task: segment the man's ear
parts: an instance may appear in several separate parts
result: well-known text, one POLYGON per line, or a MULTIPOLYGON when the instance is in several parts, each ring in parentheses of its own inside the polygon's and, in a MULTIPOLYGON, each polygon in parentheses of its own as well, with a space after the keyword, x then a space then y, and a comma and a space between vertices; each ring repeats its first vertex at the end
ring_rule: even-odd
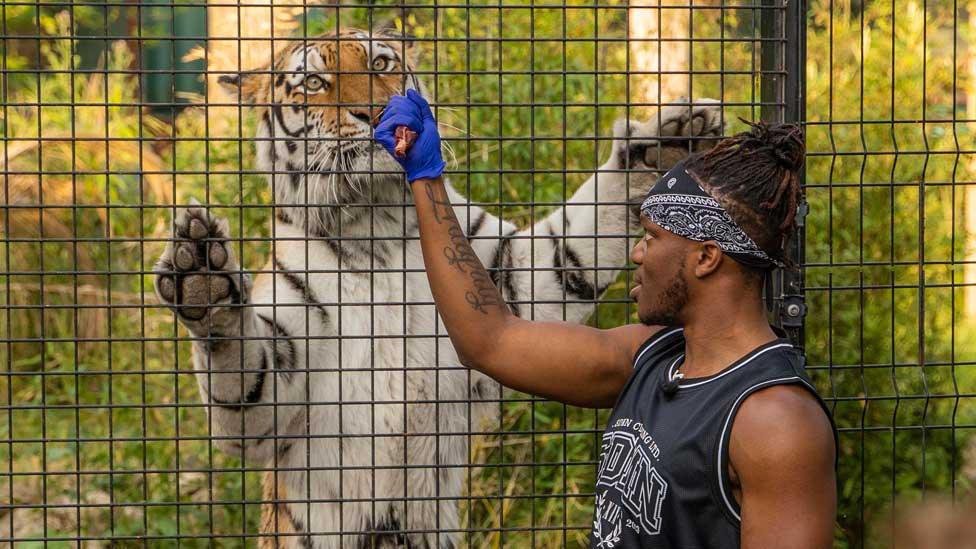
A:
POLYGON ((704 278, 718 271, 725 257, 721 249, 715 241, 706 241, 696 244, 694 270, 695 276, 699 278, 704 278))
POLYGON ((223 90, 242 103, 252 104, 266 102, 267 92, 270 88, 271 82, 271 75, 268 68, 263 70, 221 75, 217 80, 223 90))

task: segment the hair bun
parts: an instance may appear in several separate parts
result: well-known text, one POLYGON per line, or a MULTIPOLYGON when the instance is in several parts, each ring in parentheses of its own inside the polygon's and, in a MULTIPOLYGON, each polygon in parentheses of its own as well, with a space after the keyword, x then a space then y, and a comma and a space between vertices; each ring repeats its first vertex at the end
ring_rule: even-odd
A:
POLYGON ((781 166, 791 171, 798 171, 803 164, 805 156, 804 134, 799 124, 768 124, 761 121, 756 123, 748 123, 751 127, 750 136, 754 141, 757 149, 768 151, 771 156, 781 166))
POLYGON ((769 141, 774 155, 781 165, 792 171, 798 171, 803 164, 805 157, 805 149, 802 129, 797 124, 783 124, 769 130, 769 141))

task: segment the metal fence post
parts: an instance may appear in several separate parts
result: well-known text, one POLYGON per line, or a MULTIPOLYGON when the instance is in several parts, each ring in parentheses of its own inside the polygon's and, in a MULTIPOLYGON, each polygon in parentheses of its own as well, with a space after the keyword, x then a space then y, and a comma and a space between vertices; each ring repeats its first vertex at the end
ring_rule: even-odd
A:
MULTIPOLYGON (((786 0, 785 51, 785 88, 784 113, 785 121, 802 123, 805 119, 806 87, 805 71, 806 63, 806 0, 786 0)), ((805 219, 808 212, 808 204, 804 198, 798 206, 797 219, 797 233, 787 252, 787 256, 793 265, 781 272, 781 287, 780 318, 781 326, 786 329, 794 343, 802 346, 804 342, 804 319, 806 312, 804 291, 805 233, 805 219)), ((801 186, 805 184, 805 165, 799 173, 801 186)))
MULTIPOLYGON (((806 26, 805 22, 806 0, 763 0, 761 6, 761 119, 767 122, 800 122, 804 121, 805 91, 806 26)), ((790 264, 784 269, 777 270, 771 278, 773 302, 767 304, 777 325, 784 329, 794 343, 803 346, 803 325, 806 309, 803 291, 804 229, 808 204, 804 201, 798 205, 797 220, 798 230, 786 253, 790 264)), ((804 172, 800 171, 801 185, 804 180, 804 172)))

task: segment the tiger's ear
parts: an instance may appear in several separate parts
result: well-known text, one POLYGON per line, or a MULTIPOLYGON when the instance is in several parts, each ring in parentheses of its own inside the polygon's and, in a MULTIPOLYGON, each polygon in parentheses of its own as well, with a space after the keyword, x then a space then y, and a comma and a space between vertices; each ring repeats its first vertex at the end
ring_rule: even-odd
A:
MULTIPOLYGON (((420 52, 419 41, 417 37, 403 33, 393 28, 385 28, 375 33, 379 37, 402 43, 402 49, 411 68, 416 68, 418 61, 420 52)), ((396 47, 397 52, 401 52, 401 47, 396 47)))
POLYGON ((412 69, 416 69, 419 63, 421 53, 421 49, 418 41, 411 38, 411 39, 404 41, 405 45, 405 53, 408 63, 412 69))
POLYGON ((218 82, 227 93, 242 103, 254 104, 266 101, 271 83, 271 76, 268 69, 257 71, 251 71, 233 74, 226 74, 219 76, 218 82))

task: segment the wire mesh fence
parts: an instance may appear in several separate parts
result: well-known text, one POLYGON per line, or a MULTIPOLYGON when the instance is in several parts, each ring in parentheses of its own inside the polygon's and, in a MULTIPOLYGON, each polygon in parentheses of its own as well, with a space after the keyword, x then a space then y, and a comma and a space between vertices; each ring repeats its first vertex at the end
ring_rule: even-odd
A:
POLYGON ((809 368, 831 400, 840 432, 840 517, 852 544, 862 545, 891 534, 899 522, 884 518, 885 509, 904 507, 909 501, 943 495, 958 501, 967 493, 972 481, 972 450, 967 450, 972 426, 973 294, 973 138, 974 106, 972 34, 974 5, 968 4, 899 3, 836 3, 812 9, 808 34, 806 125, 808 142, 807 193, 811 211, 807 230, 805 267, 808 314, 805 334, 809 368))
POLYGON ((758 119, 805 122, 808 147, 804 236, 791 251, 798 268, 776 274, 769 315, 806 349, 809 374, 833 409, 839 432, 837 543, 849 547, 879 546, 898 523, 888 512, 921 496, 964 497, 974 475, 968 440, 972 427, 976 265, 973 125, 976 121, 976 61, 968 44, 976 19, 973 3, 738 0, 384 4, 5 1, 2 7, 3 246, 0 401, 0 543, 21 546, 74 545, 351 547, 368 546, 585 546, 592 520, 593 481, 606 415, 514 393, 462 368, 436 315, 424 273, 409 193, 384 151, 371 147, 370 126, 392 92, 415 86, 431 100, 444 138, 457 213, 505 296, 521 316, 614 326, 637 320, 629 288, 628 252, 637 230, 632 206, 663 168, 758 119))

